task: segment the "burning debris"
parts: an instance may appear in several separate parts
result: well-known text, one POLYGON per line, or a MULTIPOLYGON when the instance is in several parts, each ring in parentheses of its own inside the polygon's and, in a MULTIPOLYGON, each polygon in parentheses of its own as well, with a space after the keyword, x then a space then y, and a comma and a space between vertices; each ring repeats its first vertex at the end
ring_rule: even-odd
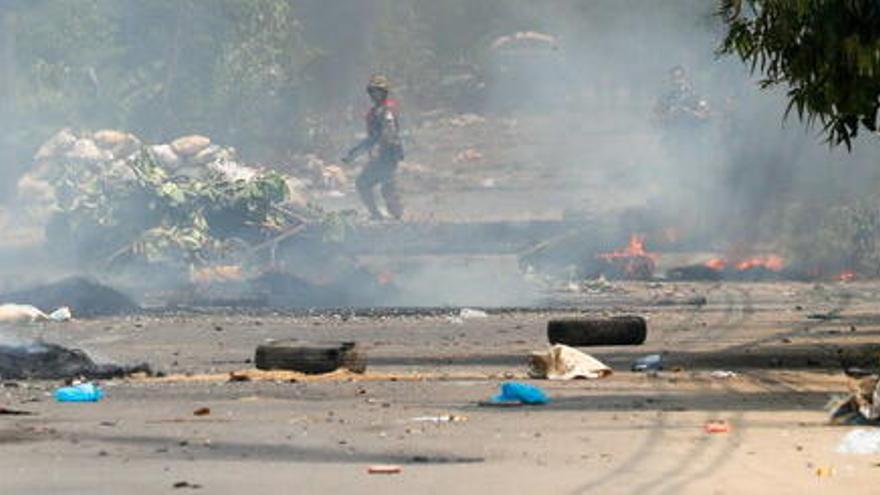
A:
POLYGON ((649 253, 645 248, 645 237, 633 233, 626 247, 607 253, 598 254, 597 258, 605 263, 601 273, 611 278, 633 280, 649 280, 653 278, 655 269, 655 264, 658 257, 655 253, 649 253))
POLYGON ((788 270, 784 260, 781 256, 774 254, 768 254, 742 258, 733 258, 715 257, 703 263, 673 268, 667 271, 667 278, 671 280, 684 281, 717 281, 721 280, 740 281, 751 281, 774 280, 798 278, 792 270, 788 270))

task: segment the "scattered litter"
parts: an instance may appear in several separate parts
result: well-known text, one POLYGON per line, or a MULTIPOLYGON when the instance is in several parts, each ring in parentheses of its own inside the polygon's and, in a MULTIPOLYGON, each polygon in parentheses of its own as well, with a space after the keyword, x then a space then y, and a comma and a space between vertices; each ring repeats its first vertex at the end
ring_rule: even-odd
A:
POLYGON ((68 321, 72 319, 72 314, 70 308, 65 306, 57 309, 48 315, 47 317, 50 321, 59 322, 63 322, 68 321))
POLYGON ((716 379, 727 379, 734 378, 738 376, 736 372, 731 371, 727 370, 715 370, 710 373, 710 377, 716 379))
POLYGON ((501 385, 501 392, 493 397, 490 402, 493 404, 510 405, 516 404, 543 405, 548 403, 549 399, 541 388, 532 385, 519 382, 506 382, 501 385))
POLYGON ((12 324, 27 323, 33 323, 39 321, 48 321, 61 322, 68 321, 73 317, 69 307, 62 307, 47 315, 42 311, 34 306, 22 304, 13 304, 9 303, 0 305, 0 323, 8 323, 12 324))
POLYGON ((211 414, 211 409, 207 407, 200 407, 193 411, 193 415, 196 416, 206 416, 211 414))
POLYGON ((465 416, 458 415, 452 414, 447 415, 433 416, 423 416, 411 418, 411 421, 416 422, 430 422, 435 423, 458 422, 464 422, 469 419, 465 416))
POLYGON ((834 309, 824 313, 814 313, 807 316, 808 319, 819 320, 823 320, 823 321, 839 319, 842 318, 840 314, 841 310, 839 309, 834 309))
POLYGON ((466 308, 460 309, 459 317, 462 319, 474 319, 487 318, 489 314, 484 311, 476 309, 466 308))
POLYGON ((816 468, 815 473, 817 477, 821 478, 828 477, 832 477, 835 472, 835 468, 832 466, 821 466, 816 468))
POLYGON ((863 370, 851 369, 846 371, 850 376, 847 384, 849 391, 848 395, 832 398, 827 407, 830 411, 830 423, 840 425, 877 425, 880 421, 880 376, 868 373, 862 374, 863 370))
POLYGON ((400 474, 402 471, 402 466, 398 465, 372 465, 367 468, 367 474, 400 474))
POLYGON ((229 377, 228 382, 249 382, 252 380, 250 376, 242 372, 231 371, 233 372, 229 372, 229 377))
POLYGON ((880 454, 880 430, 872 429, 856 429, 846 434, 835 449, 836 453, 851 454, 861 454, 865 455, 874 454, 880 454))
POLYGON ((9 303, 0 305, 0 323, 16 324, 27 323, 33 323, 41 320, 45 320, 49 317, 37 308, 31 305, 13 304, 9 303))
POLYGON ((704 429, 706 433, 726 433, 730 432, 731 428, 730 424, 724 420, 710 420, 704 425, 704 429))
POLYGON ((92 383, 83 383, 80 384, 56 389, 54 395, 56 400, 60 402, 95 402, 99 401, 104 397, 104 393, 102 389, 92 383))
POLYGON ((178 482, 173 483, 172 488, 177 489, 183 488, 196 489, 201 489, 203 485, 188 482, 186 481, 178 481, 178 482))
POLYGON ((30 411, 18 410, 8 408, 4 407, 0 407, 0 415, 35 415, 36 413, 30 411))
POLYGON ((636 372, 657 371, 662 370, 664 365, 662 355, 658 354, 652 354, 636 359, 632 366, 632 371, 636 372))
POLYGON ((615 287, 613 284, 608 281, 604 274, 600 274, 598 278, 590 280, 585 280, 583 283, 583 287, 585 291, 593 293, 601 293, 605 292, 614 291, 615 287))
POLYGON ((530 353, 529 360, 529 376, 533 378, 554 380, 591 379, 601 378, 611 374, 612 370, 608 366, 589 355, 566 345, 557 344, 552 346, 545 352, 538 351, 530 353))
POLYGON ((483 153, 473 148, 469 148, 462 151, 456 154, 454 158, 454 163, 481 161, 484 157, 483 153))

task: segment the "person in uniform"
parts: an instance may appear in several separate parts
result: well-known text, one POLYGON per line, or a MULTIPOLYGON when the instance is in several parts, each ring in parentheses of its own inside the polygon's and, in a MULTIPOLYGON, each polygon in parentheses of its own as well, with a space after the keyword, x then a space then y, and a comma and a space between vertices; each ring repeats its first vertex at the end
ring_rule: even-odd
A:
POLYGON ((400 135, 399 111, 397 102, 390 98, 390 84, 387 77, 378 74, 371 77, 366 89, 373 104, 366 117, 367 136, 349 151, 341 161, 349 165, 362 154, 368 153, 369 160, 356 181, 357 190, 372 219, 379 220, 384 218, 376 203, 375 190, 378 185, 387 210, 393 218, 400 220, 403 215, 403 207, 396 182, 396 174, 398 166, 404 155, 400 135))

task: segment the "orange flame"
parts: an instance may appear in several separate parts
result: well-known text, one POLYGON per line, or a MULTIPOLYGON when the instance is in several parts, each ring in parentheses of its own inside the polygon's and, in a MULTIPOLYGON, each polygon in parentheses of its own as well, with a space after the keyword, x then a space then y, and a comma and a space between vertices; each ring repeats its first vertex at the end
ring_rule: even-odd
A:
POLYGON ((776 272, 781 271, 784 267, 785 263, 783 258, 774 254, 757 256, 732 262, 724 258, 714 258, 704 263, 704 266, 719 271, 725 270, 728 266, 732 266, 739 271, 743 271, 755 268, 763 268, 776 272))
POLYGON ((656 261, 658 254, 650 253, 645 249, 645 237, 637 234, 631 234, 628 245, 624 248, 607 253, 600 254, 599 257, 606 260, 611 260, 619 258, 627 258, 644 257, 656 261))
POLYGON ((772 271, 781 271, 784 266, 784 261, 780 256, 773 254, 763 256, 759 256, 743 260, 736 264, 736 268, 741 271, 747 270, 753 268, 762 267, 772 271))
POLYGON ((704 265, 709 268, 719 271, 725 270, 727 263, 724 259, 720 258, 713 258, 705 263, 704 265))

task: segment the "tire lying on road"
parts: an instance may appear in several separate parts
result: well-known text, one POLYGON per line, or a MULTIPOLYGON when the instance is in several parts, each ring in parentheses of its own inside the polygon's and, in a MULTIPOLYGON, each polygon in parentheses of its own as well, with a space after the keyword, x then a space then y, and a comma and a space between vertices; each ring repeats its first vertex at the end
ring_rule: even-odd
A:
POLYGON ((602 346, 625 345, 640 345, 644 343, 647 333, 647 326, 644 318, 637 316, 619 316, 607 318, 578 318, 556 319, 548 321, 547 334, 551 344, 562 344, 572 346, 602 346))
POLYGON ((308 344, 292 340, 280 340, 257 346, 255 360, 256 367, 261 370, 284 370, 295 371, 310 374, 320 374, 332 372, 342 368, 355 373, 365 373, 367 362, 366 354, 355 342, 308 344))

